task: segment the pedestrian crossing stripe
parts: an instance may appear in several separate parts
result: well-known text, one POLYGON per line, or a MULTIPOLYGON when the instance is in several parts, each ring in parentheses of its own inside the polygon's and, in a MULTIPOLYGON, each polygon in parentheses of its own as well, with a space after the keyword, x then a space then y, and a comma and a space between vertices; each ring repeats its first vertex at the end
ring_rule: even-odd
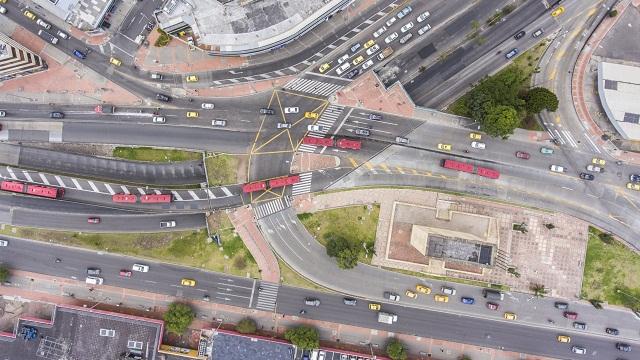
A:
POLYGON ((266 282, 260 282, 258 289, 258 297, 255 308, 260 310, 272 312, 276 311, 277 298, 279 289, 279 285, 277 284, 266 282))
POLYGON ((300 177, 300 182, 297 183, 292 186, 292 196, 308 193, 312 190, 311 189, 312 171, 307 173, 303 173, 299 175, 300 177))
POLYGON ((281 211, 291 206, 289 197, 285 196, 285 197, 261 203, 258 205, 254 206, 254 213, 257 220, 262 218, 281 211))
POLYGON ((329 83, 313 80, 297 78, 292 80, 283 87, 284 89, 317 95, 324 96, 329 96, 341 89, 343 85, 329 83))

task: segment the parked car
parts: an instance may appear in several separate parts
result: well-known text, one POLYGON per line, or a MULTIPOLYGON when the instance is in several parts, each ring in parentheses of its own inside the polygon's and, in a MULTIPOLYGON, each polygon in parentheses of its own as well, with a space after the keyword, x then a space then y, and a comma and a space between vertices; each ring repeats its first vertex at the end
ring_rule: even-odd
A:
POLYGON ((400 19, 404 18, 407 15, 413 11, 411 10, 413 10, 411 6, 406 6, 406 7, 401 10, 401 11, 397 13, 397 18, 400 19))
POLYGON ((170 102, 171 100, 172 99, 168 96, 163 94, 158 93, 157 95, 156 93, 156 99, 160 101, 166 102, 170 102))
POLYGON ((513 48, 513 49, 506 53, 505 56, 508 59, 510 59, 514 57, 518 54, 519 50, 517 48, 513 48))
POLYGON ((362 69, 365 70, 372 66, 374 63, 375 62, 371 59, 367 61, 362 65, 362 69))
POLYGON ((285 107, 284 109, 284 113, 286 114, 299 113, 299 107, 285 107))
POLYGON ((413 22, 410 22, 401 27, 401 32, 404 33, 412 29, 414 25, 413 22))
POLYGON ((611 328, 607 327, 605 330, 606 333, 610 335, 615 335, 615 336, 619 335, 619 330, 615 328, 611 328))
POLYGON ((275 114, 275 110, 271 108, 260 108, 259 113, 263 115, 273 115, 275 114))
POLYGON ((487 308, 491 310, 498 310, 499 306, 498 304, 491 302, 487 302, 486 305, 487 308))
POLYGON ((364 48, 367 49, 375 45, 375 41, 371 39, 372 40, 367 41, 364 45, 364 48))
POLYGON ((41 19, 37 19, 36 24, 37 24, 42 27, 48 30, 49 29, 51 28, 51 25, 41 19))
POLYGON ((594 175, 588 173, 584 173, 584 172, 579 174, 580 179, 586 180, 590 180, 591 181, 595 179, 594 175))
POLYGON ((345 62, 345 61, 349 59, 349 54, 345 54, 339 58, 338 59, 338 64, 341 64, 345 62))
POLYGON ((412 33, 408 33, 399 40, 400 45, 401 44, 404 44, 408 42, 413 36, 413 34, 412 33))
POLYGON ((449 295, 455 295, 456 293, 456 289, 451 287, 446 286, 442 286, 441 289, 442 293, 449 295))
POLYGON ((606 163, 606 161, 602 159, 595 157, 592 159, 592 163, 596 165, 604 166, 606 163))
POLYGON ((76 49, 73 50, 73 55, 80 59, 86 59, 86 54, 76 49))
POLYGON ((383 295, 384 295, 384 298, 393 301, 400 301, 400 295, 397 295, 399 294, 393 292, 385 291, 383 295))
POLYGON ((356 306, 357 304, 357 300, 354 298, 343 298, 343 303, 346 305, 352 306, 356 306))
POLYGON ((429 11, 425 11, 425 12, 418 16, 417 18, 417 22, 420 23, 426 20, 430 15, 429 11))
POLYGON ((516 314, 511 312, 505 312, 504 314, 504 318, 508 320, 516 320, 517 318, 516 314))
POLYGON ((516 157, 522 159, 528 159, 530 158, 530 154, 526 152, 521 151, 517 151, 515 154, 516 157))
POLYGON ((577 319, 578 315, 576 312, 566 311, 563 314, 564 317, 568 319, 575 320, 577 319))
POLYGON ((589 171, 600 173, 603 172, 603 168, 590 164, 588 165, 587 165, 586 169, 589 171))
POLYGON ((383 26, 377 30, 373 33, 374 38, 377 38, 383 33, 387 30, 387 27, 385 26, 383 26))
POLYGON ((409 142, 409 140, 407 138, 398 136, 398 137, 395 138, 396 143, 403 144, 408 144, 409 142))
POLYGON ((370 121, 371 120, 378 121, 383 119, 383 116, 379 114, 370 113, 368 117, 370 121))
POLYGON ((119 273, 120 276, 123 277, 127 277, 127 278, 132 276, 132 271, 131 271, 127 269, 121 269, 119 273))
POLYGON ((420 293, 426 294, 430 294, 431 292, 431 288, 428 287, 421 284, 417 284, 419 285, 416 285, 416 291, 420 293))
POLYGON ((176 221, 172 220, 168 220, 164 221, 160 221, 160 227, 163 228, 172 228, 176 226, 176 221))
POLYGON ((559 301, 554 303, 554 307, 558 308, 556 309, 564 310, 568 309, 569 305, 568 303, 564 302, 559 302, 559 301))
POLYGON ((627 352, 631 352, 631 347, 629 344, 625 343, 616 343, 616 348, 620 351, 627 352))
POLYGON ((64 39, 68 39, 69 37, 69 35, 59 30, 56 33, 58 36, 64 39))
POLYGON ((4 247, 8 246, 8 242, 9 241, 5 240, 0 239, 0 247, 4 247))
MULTIPOLYGON (((376 52, 380 49, 380 46, 377 44, 375 44, 375 45, 371 47, 366 50, 366 54, 369 56, 373 55, 376 52)), ((371 61, 370 59, 369 61, 371 61)))
POLYGON ((355 69, 354 69, 345 75, 347 78, 351 79, 355 77, 361 73, 361 70, 357 68, 355 69))
POLYGON ((398 34, 397 32, 392 33, 392 34, 385 38, 385 43, 390 43, 396 39, 397 39, 399 35, 398 34))
POLYGON ((102 271, 98 268, 87 268, 87 274, 93 276, 99 276, 101 272, 102 271))
POLYGON ((389 27, 396 22, 397 18, 395 17, 390 18, 386 23, 386 26, 389 27))
POLYGON ((563 166, 557 165, 556 166, 555 164, 550 166, 550 171, 559 173, 563 173, 565 170, 563 166))
POLYGON ((532 37, 536 38, 542 35, 544 32, 542 28, 537 29, 535 32, 532 33, 532 37))
POLYGON ((216 106, 212 103, 202 103, 201 106, 202 109, 214 109, 215 107, 216 106))
POLYGON ((587 324, 582 322, 573 322, 572 327, 573 325, 573 328, 581 330, 586 330, 587 328, 587 324))
POLYGON ((431 29, 431 26, 428 24, 424 25, 426 26, 420 28, 417 33, 418 33, 419 36, 423 35, 431 29))
POLYGON ((355 43, 357 44, 353 45, 350 49, 352 53, 355 53, 361 46, 361 44, 359 43, 355 43))
POLYGON ((414 291, 410 290, 406 290, 405 293, 406 296, 412 299, 416 299, 417 298, 417 294, 414 291))
POLYGON ((640 182, 640 175, 638 174, 630 174, 629 179, 629 181, 634 182, 640 182))

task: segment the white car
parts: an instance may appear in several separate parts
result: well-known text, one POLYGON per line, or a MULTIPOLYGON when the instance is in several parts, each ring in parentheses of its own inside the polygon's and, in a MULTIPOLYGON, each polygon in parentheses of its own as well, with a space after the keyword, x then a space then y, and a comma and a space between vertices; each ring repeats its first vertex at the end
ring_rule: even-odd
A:
POLYGON ((574 346, 573 345, 572 349, 571 349, 573 353, 579 354, 583 355, 586 354, 586 349, 584 347, 574 346))
POLYGON ((418 16, 417 21, 419 23, 420 23, 426 20, 430 15, 429 11, 425 11, 425 12, 418 16))
POLYGON ((413 22, 410 22, 401 27, 401 32, 404 33, 408 31, 413 28, 414 25, 413 22))
POLYGON ((286 114, 292 114, 299 113, 299 107, 285 107, 284 112, 286 114))
POLYGON ((48 30, 49 29, 51 28, 51 25, 44 21, 40 19, 36 20, 36 22, 39 26, 40 26, 48 30))
POLYGON ((362 66, 363 71, 364 70, 367 69, 372 66, 374 62, 373 61, 371 58, 370 60, 366 61, 362 66))
POLYGON ((6 240, 1 240, 0 238, 0 247, 4 247, 8 246, 8 241, 6 240))
POLYGON ((139 264, 135 264, 132 266, 132 270, 134 271, 143 272, 148 272, 149 270, 149 266, 147 265, 139 264))
POLYGON ((284 128, 289 129, 293 126, 292 125, 291 123, 277 123, 277 129, 282 129, 284 128))
POLYGON ((385 43, 390 43, 399 37, 397 32, 394 32, 386 38, 385 39, 385 43))
POLYGON ((172 228, 176 226, 176 221, 172 220, 167 220, 169 221, 160 221, 160 227, 163 228, 172 228))
POLYGON ((202 103, 201 108, 204 109, 214 109, 215 105, 212 103, 202 103))
POLYGON ((586 167, 588 171, 597 172, 599 173, 602 172, 602 168, 598 166, 592 165, 591 164, 586 167))
POLYGON ((308 131, 321 132, 326 132, 330 129, 326 127, 318 125, 308 125, 307 128, 308 131))
POLYGON ((166 118, 163 116, 154 116, 152 120, 153 123, 164 123, 166 122, 166 118))
POLYGON ((455 295, 457 290, 451 287, 443 286, 441 288, 442 293, 449 295, 455 295))
POLYGON ((424 34, 430 30, 431 28, 432 27, 428 24, 418 30, 418 34, 419 36, 424 34))
POLYGON ((485 143, 481 142, 474 141, 470 143, 473 148, 480 149, 485 149, 486 147, 485 143))
POLYGON ((563 173, 564 171, 564 167, 557 165, 551 165, 550 168, 551 171, 554 172, 563 173))
POLYGON ((6 14, 7 10, 6 8, 0 5, 0 13, 5 14, 6 14))
POLYGON ((346 62, 337 69, 336 70, 336 74, 339 75, 343 74, 346 71, 350 68, 350 63, 348 62, 346 62))
POLYGON ((69 37, 69 35, 59 30, 58 29, 57 34, 58 36, 64 39, 68 39, 69 37))
POLYGON ((377 38, 387 30, 387 28, 386 26, 382 26, 382 27, 378 29, 378 30, 373 33, 374 38, 377 38))
POLYGON ((395 17, 390 18, 386 23, 386 26, 389 27, 398 19, 395 17))
POLYGON ((349 54, 346 54, 344 55, 338 59, 338 64, 342 64, 344 62, 349 59, 349 54))
POLYGON ((373 55, 376 52, 380 49, 380 46, 377 44, 366 50, 366 54, 369 56, 373 55))

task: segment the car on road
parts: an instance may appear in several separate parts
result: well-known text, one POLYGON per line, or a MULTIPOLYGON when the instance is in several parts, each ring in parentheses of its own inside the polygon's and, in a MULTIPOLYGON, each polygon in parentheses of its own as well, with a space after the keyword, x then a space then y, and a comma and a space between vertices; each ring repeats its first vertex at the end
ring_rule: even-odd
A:
POLYGON ((372 113, 368 115, 369 120, 378 121, 383 119, 383 116, 379 114, 376 114, 372 113))
POLYGON ((566 311, 563 314, 564 317, 568 319, 575 320, 577 319, 578 315, 576 312, 566 311))
POLYGON ((48 30, 49 28, 50 30, 51 26, 50 24, 46 22, 41 19, 38 19, 35 23, 42 27, 48 30))
POLYGON ((171 101, 171 97, 168 96, 163 94, 157 93, 156 96, 156 100, 162 101, 165 102, 169 102, 171 101))
POLYGON ((347 60, 348 60, 350 56, 348 55, 350 54, 344 54, 344 55, 340 57, 337 61, 338 61, 338 64, 342 64, 343 63, 347 60))
POLYGON ((447 295, 440 294, 436 294, 434 297, 434 300, 437 302, 445 302, 445 303, 449 301, 449 299, 447 295))
POLYGON ((370 135, 370 131, 368 129, 364 129, 358 128, 359 129, 355 129, 355 131, 354 131, 356 135, 364 136, 368 136, 370 135))
POLYGON ((412 33, 408 33, 399 40, 400 45, 401 44, 404 44, 408 42, 413 36, 413 34, 412 33))
POLYGON ((606 164, 606 161, 602 159, 595 157, 592 160, 592 164, 603 166, 606 164))
POLYGON ((491 310, 498 310, 499 306, 498 304, 491 302, 487 302, 486 305, 487 308, 491 310))
POLYGON ((73 55, 80 59, 86 59, 86 54, 76 49, 73 50, 73 55))
POLYGON ((343 64, 337 69, 336 70, 336 74, 339 75, 343 74, 343 73, 349 69, 351 64, 348 62, 347 62, 343 64))
POLYGON ((475 299, 471 297, 461 297, 461 301, 463 304, 472 305, 475 303, 475 299))
POLYGON ((354 69, 345 75, 348 79, 351 79, 355 77, 361 73, 361 70, 357 68, 355 69, 354 69))
POLYGON ((554 150, 550 148, 545 147, 541 147, 539 152, 545 155, 550 155, 554 153, 554 150))
POLYGON ((615 336, 619 335, 619 330, 615 328, 609 328, 609 327, 605 329, 605 332, 610 335, 615 335, 615 336))
POLYGON ((411 290, 406 290, 405 295, 410 298, 412 299, 416 299, 417 298, 417 294, 411 290))
POLYGON ((557 337, 557 341, 563 343, 569 343, 571 340, 572 339, 568 336, 566 335, 558 335, 557 337))
POLYGON ((357 44, 353 45, 350 49, 352 53, 355 53, 361 46, 361 44, 359 43, 355 43, 357 44))
POLYGON ((35 14, 28 10, 25 10, 23 13, 23 15, 33 21, 34 20, 36 20, 37 16, 35 14))
POLYGON ((132 276, 132 271, 131 271, 127 269, 121 269, 119 273, 120 276, 122 277, 126 277, 128 278, 132 276))
POLYGON ((503 316, 504 316, 505 319, 510 320, 516 320, 517 318, 516 314, 511 312, 505 312, 503 316))
POLYGON ((8 242, 9 241, 5 240, 0 239, 0 247, 4 247, 8 246, 8 242))
POLYGON ((135 264, 132 266, 132 270, 134 271, 141 272, 147 272, 149 271, 149 267, 148 265, 140 264, 135 264))
POLYGON ((316 298, 308 297, 304 300, 305 305, 318 307, 319 305, 320 307, 320 300, 316 298))
POLYGON ((586 348, 578 346, 573 346, 571 349, 573 353, 579 354, 582 355, 586 354, 586 348))
POLYGON ((396 39, 397 39, 399 35, 398 34, 397 32, 392 33, 392 34, 385 38, 385 43, 390 43, 396 39))
POLYGON ((406 7, 401 10, 401 11, 397 13, 397 18, 400 19, 404 18, 407 15, 413 11, 411 10, 413 10, 411 6, 406 6, 406 7))
POLYGON ((417 22, 420 23, 424 21, 430 16, 430 12, 429 11, 425 11, 417 17, 417 22))
POLYGON ((486 148, 486 144, 482 142, 473 141, 472 143, 471 141, 471 147, 473 148, 480 149, 484 149, 486 148))
POLYGON ((56 33, 58 36, 64 39, 68 39, 69 37, 69 35, 59 30, 56 33))
POLYGON ((586 169, 589 171, 600 173, 603 172, 603 168, 590 164, 588 165, 587 165, 586 169))
POLYGON ((564 13, 565 9, 563 6, 560 6, 558 7, 552 11, 551 16, 556 17, 564 13))
POLYGON ((320 66, 318 70, 320 73, 324 73, 325 72, 331 68, 331 64, 329 63, 325 63, 320 66))
POLYGON ((519 51, 517 48, 513 48, 513 49, 506 53, 505 56, 508 59, 510 59, 517 55, 519 51))
POLYGON ((186 117, 189 118, 197 118, 199 117, 199 113, 195 111, 189 111, 186 113, 186 117))
POLYGON ((368 308, 373 311, 379 311, 381 309, 381 305, 377 303, 369 303, 368 308))
POLYGON ((171 228, 176 227, 176 221, 172 220, 168 220, 164 221, 160 221, 160 227, 163 228, 171 228))
POLYGON ((595 178, 594 175, 587 173, 582 172, 582 173, 579 174, 580 179, 592 181, 595 178))
POLYGON ((447 144, 439 143, 437 146, 438 149, 441 150, 446 151, 450 151, 452 150, 452 146, 451 144, 447 144))
POLYGON ((530 154, 526 152, 521 151, 517 151, 515 154, 516 157, 521 159, 525 159, 526 160, 530 158, 530 154))
POLYGON ((634 182, 640 182, 640 175, 638 174, 630 174, 629 177, 629 181, 634 182))
POLYGON ((384 298, 392 301, 396 301, 396 302, 400 301, 400 295, 396 293, 387 291, 386 291, 382 294, 385 296, 383 296, 384 298))
POLYGON ((1 14, 5 14, 7 13, 7 9, 5 7, 0 5, 0 12, 1 14))
POLYGON ((370 40, 368 41, 364 44, 364 48, 367 49, 375 45, 375 41, 374 40, 370 40))
POLYGON ((564 310, 568 309, 569 305, 568 303, 564 302, 555 302, 554 305, 555 308, 559 309, 564 310))
POLYGON ((375 44, 375 45, 371 47, 366 50, 366 54, 369 56, 373 55, 376 52, 380 49, 380 46, 377 44, 375 44))
POLYGON ((456 293, 456 289, 451 287, 446 286, 442 286, 441 289, 442 293, 449 295, 455 295, 456 293))
POLYGON ((373 33, 374 38, 377 38, 383 33, 387 30, 387 27, 385 26, 383 26, 377 30, 373 33))
POLYGON ((310 119, 318 119, 319 115, 318 113, 314 112, 305 112, 304 117, 310 119))
POLYGON ((89 217, 87 220, 88 223, 93 224, 99 224, 101 221, 102 220, 98 217, 89 217))
POLYGON ((216 106, 212 103, 202 103, 201 106, 202 109, 214 109, 215 107, 216 106))
POLYGON ((390 18, 386 23, 386 26, 389 27, 396 22, 397 18, 395 17, 390 18))
POLYGON ((87 268, 86 272, 88 275, 95 276, 99 276, 101 272, 101 269, 97 268, 87 268))
POLYGON ((357 57, 352 61, 352 63, 355 67, 356 66, 362 62, 364 61, 364 57, 361 55, 357 57))
POLYGON ((637 191, 640 191, 640 183, 632 183, 630 182, 626 184, 626 187, 629 189, 637 191))
POLYGON ((227 121, 226 120, 218 119, 214 119, 213 121, 212 119, 211 125, 217 127, 225 127, 227 123, 227 121))
POLYGON ((418 33, 419 36, 423 35, 431 29, 431 26, 428 24, 424 25, 426 26, 420 28, 417 33, 418 33))
POLYGON ((193 279, 186 278, 182 278, 181 281, 181 285, 186 286, 193 287, 196 285, 196 281, 193 279))
POLYGON ((270 108, 262 108, 259 110, 259 114, 266 115, 274 115, 275 113, 274 109, 270 108))
POLYGON ((362 69, 365 70, 372 66, 374 63, 375 62, 371 59, 367 61, 362 65, 362 69))
POLYGON ((349 298, 345 297, 344 299, 343 297, 343 303, 346 305, 352 306, 356 306, 357 304, 357 299, 353 298, 349 298))
POLYGON ((6 112, 2 110, 0 110, 0 117, 6 117, 6 112))
POLYGON ((87 276, 85 280, 86 283, 92 285, 100 285, 104 283, 104 279, 100 277, 92 276, 87 276))
POLYGON ((64 118, 64 114, 63 112, 55 111, 50 113, 50 118, 55 118, 59 119, 64 118))
POLYGON ((616 348, 620 351, 627 352, 631 352, 631 347, 629 344, 625 343, 616 343, 616 348))
POLYGON ((199 80, 198 76, 196 75, 189 75, 186 77, 186 81, 189 82, 198 82, 199 80))
POLYGON ((414 25, 413 22, 410 22, 401 27, 401 32, 404 33, 412 29, 414 25))
POLYGON ((111 57, 109 61, 112 64, 116 66, 120 66, 122 65, 122 61, 116 58, 112 57, 111 57))
POLYGON ((426 294, 430 294, 431 292, 431 288, 428 287, 421 284, 417 284, 416 287, 416 291, 420 293, 426 294))
POLYGON ((154 123, 164 123, 166 122, 166 118, 163 116, 153 116, 152 121, 154 123))
POLYGON ((482 135, 478 133, 473 132, 469 134, 470 139, 477 140, 481 140, 482 136, 482 135))
POLYGON ((299 107, 285 107, 284 109, 284 113, 287 114, 292 114, 299 113, 299 107))
POLYGON ((409 139, 405 137, 402 137, 398 136, 395 138, 395 142, 401 144, 407 144, 409 143, 409 139))
POLYGON ((277 123, 277 129, 286 129, 284 128, 288 129, 292 127, 292 124, 290 123, 277 123))
POLYGON ((329 130, 329 128, 324 126, 316 125, 308 125, 307 128, 308 131, 319 132, 328 132, 329 130))
POLYGON ((563 166, 557 165, 556 166, 555 164, 550 166, 550 169, 552 172, 563 173, 565 170, 563 166))
POLYGON ((544 30, 541 28, 538 29, 532 33, 532 37, 536 38, 540 36, 544 33, 544 30))
POLYGON ((524 30, 522 30, 520 31, 514 35, 514 39, 517 40, 518 40, 524 37, 526 33, 524 30))
POLYGON ((587 328, 587 327, 586 323, 582 322, 573 322, 572 324, 573 328, 581 330, 586 330, 587 328))
POLYGON ((390 47, 386 47, 381 53, 377 54, 376 58, 381 61, 389 56, 393 53, 393 49, 390 47))

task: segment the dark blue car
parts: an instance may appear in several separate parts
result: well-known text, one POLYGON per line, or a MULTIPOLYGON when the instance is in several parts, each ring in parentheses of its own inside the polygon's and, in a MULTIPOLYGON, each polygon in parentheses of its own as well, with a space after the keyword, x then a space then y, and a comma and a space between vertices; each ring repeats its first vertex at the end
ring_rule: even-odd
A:
POLYGON ((461 300, 462 303, 465 304, 471 305, 475 303, 475 302, 474 298, 468 297, 462 297, 461 300))
POLYGON ((86 54, 76 49, 74 49, 73 52, 74 56, 75 56, 80 59, 86 59, 86 54))

